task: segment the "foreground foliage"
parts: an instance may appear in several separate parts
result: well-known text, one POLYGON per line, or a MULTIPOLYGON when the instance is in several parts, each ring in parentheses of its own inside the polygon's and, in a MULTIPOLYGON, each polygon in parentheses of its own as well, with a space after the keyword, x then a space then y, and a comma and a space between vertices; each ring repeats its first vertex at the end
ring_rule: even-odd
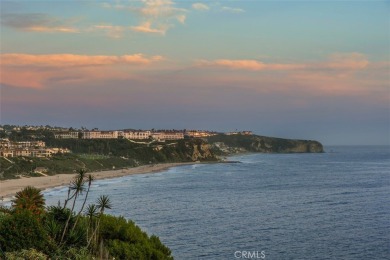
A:
POLYGON ((41 192, 33 187, 27 187, 18 193, 11 208, 0 207, 0 259, 115 259, 173 259, 170 249, 162 244, 158 237, 154 236, 150 237, 131 221, 126 220, 122 217, 116 217, 105 214, 105 210, 109 209, 113 206, 108 196, 100 196, 96 202, 85 207, 88 195, 93 178, 81 169, 74 181, 70 184, 67 197, 62 205, 45 207, 45 202, 41 192), (76 200, 80 196, 85 193, 79 212, 74 212, 76 200))
POLYGON ((15 208, 19 210, 26 209, 34 214, 39 215, 43 212, 45 204, 45 200, 39 189, 29 186, 18 192, 17 192, 13 201, 14 205, 14 209, 15 208))

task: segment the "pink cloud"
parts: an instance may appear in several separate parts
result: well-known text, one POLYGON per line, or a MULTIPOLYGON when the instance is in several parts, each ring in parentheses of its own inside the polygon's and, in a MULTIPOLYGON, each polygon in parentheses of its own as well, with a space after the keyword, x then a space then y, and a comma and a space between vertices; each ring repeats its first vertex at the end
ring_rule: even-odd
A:
POLYGON ((193 3, 192 6, 193 9, 203 11, 207 11, 211 8, 209 6, 203 3, 193 3))
POLYGON ((369 62, 365 56, 365 55, 358 53, 347 53, 345 54, 341 53, 331 55, 328 61, 323 62, 311 63, 265 63, 261 61, 255 60, 240 60, 220 59, 211 61, 205 60, 198 61, 197 65, 201 67, 223 67, 231 69, 244 70, 256 71, 265 70, 284 70, 286 71, 293 70, 358 70, 365 69, 369 64, 369 62))
POLYGON ((161 25, 160 24, 159 28, 152 28, 152 22, 148 21, 141 24, 138 26, 132 26, 131 28, 133 31, 145 33, 160 34, 165 35, 166 31, 168 30, 169 26, 161 25))
POLYGON ((145 5, 144 7, 139 9, 140 13, 141 13, 145 16, 154 17, 174 17, 178 14, 181 13, 186 12, 186 10, 181 8, 178 8, 174 7, 174 2, 170 0, 145 0, 143 1, 145 5))
POLYGON ((26 31, 43 32, 54 32, 71 33, 78 33, 79 31, 79 29, 70 27, 54 27, 36 26, 31 26, 25 28, 26 31))
POLYGON ((59 83, 64 82, 72 83, 76 82, 100 80, 111 79, 131 79, 136 71, 145 69, 165 59, 161 56, 157 55, 148 57, 142 54, 124 55, 120 56, 90 55, 60 54, 37 55, 14 53, 10 54, 4 54, 0 55, 1 63, 0 69, 1 75, 0 82, 10 86, 40 89, 44 88, 55 82, 59 83), (122 66, 131 66, 131 70, 123 70, 122 66))
POLYGON ((182 24, 185 24, 187 10, 182 8, 175 7, 175 2, 168 0, 142 0, 142 7, 137 7, 132 5, 116 4, 112 5, 107 3, 102 5, 102 7, 107 8, 113 8, 119 10, 123 10, 132 12, 137 14, 142 18, 138 25, 130 26, 130 29, 135 32, 160 35, 165 35, 168 30, 173 27, 178 22, 182 24))
POLYGON ((288 70, 301 69, 306 68, 307 65, 303 64, 267 64, 260 61, 252 60, 238 60, 218 59, 220 60, 208 61, 203 60, 197 63, 200 66, 223 67, 231 69, 246 70, 254 71, 267 70, 288 70))
POLYGON ((23 70, 23 71, 9 69, 5 69, 1 68, 1 74, 0 83, 16 87, 21 87, 39 89, 43 88, 43 86, 45 79, 49 76, 48 73, 38 73, 34 71, 23 70))
POLYGON ((336 96, 357 97, 367 99, 376 102, 390 102, 389 89, 388 71, 390 67, 388 62, 375 61, 369 61, 364 54, 357 53, 332 54, 326 61, 299 63, 267 63, 256 60, 244 60, 240 59, 236 60, 222 59, 208 61, 208 60, 197 61, 195 66, 204 77, 208 77, 209 82, 205 83, 209 86, 215 86, 219 88, 223 88, 227 86, 236 86, 242 89, 250 89, 263 94, 276 93, 280 95, 300 95, 308 97, 336 96), (242 73, 242 71, 255 72, 253 73, 242 73), (226 69, 230 71, 226 74, 226 69), (255 73, 260 71, 263 73, 255 73))
POLYGON ((96 66, 101 65, 124 64, 148 64, 152 62, 158 61, 162 59, 162 56, 157 56, 147 57, 142 54, 138 54, 118 56, 92 55, 59 54, 36 55, 15 53, 11 53, 9 54, 1 54, 0 57, 2 61, 2 66, 6 65, 7 66, 41 66, 56 67, 79 66, 96 66))

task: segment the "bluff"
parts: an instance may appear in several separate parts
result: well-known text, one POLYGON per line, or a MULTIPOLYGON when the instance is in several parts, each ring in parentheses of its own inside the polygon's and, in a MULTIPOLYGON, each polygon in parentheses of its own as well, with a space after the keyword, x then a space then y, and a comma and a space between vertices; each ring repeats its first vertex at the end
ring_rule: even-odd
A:
POLYGON ((295 140, 252 135, 221 135, 223 134, 201 139, 188 139, 159 142, 151 140, 146 140, 142 142, 130 141, 126 139, 60 139, 48 138, 44 139, 48 147, 58 147, 67 148, 73 152, 70 154, 57 154, 50 158, 26 157, 0 158, 0 179, 7 179, 16 178, 20 175, 31 176, 42 176, 36 169, 43 169, 45 173, 51 175, 61 173, 71 173, 81 168, 85 168, 89 171, 98 171, 134 167, 147 164, 174 162, 218 161, 218 156, 225 156, 238 153, 250 152, 269 153, 319 153, 323 152, 323 148, 322 144, 316 141, 306 140, 295 140))
POLYGON ((278 138, 254 135, 242 135, 239 134, 235 135, 219 135, 208 137, 207 141, 212 147, 213 152, 219 155, 227 155, 235 153, 244 152, 275 153, 320 153, 324 152, 322 144, 320 142, 311 140, 299 140, 278 138))
POLYGON ((49 158, 25 157, 0 158, 0 179, 9 179, 16 178, 20 175, 33 176, 41 176, 41 174, 35 173, 35 169, 42 168, 46 174, 51 175, 61 173, 71 173, 76 171, 81 168, 85 168, 89 171, 98 171, 134 167, 147 164, 177 162, 210 161, 217 161, 218 159, 212 151, 212 146, 202 139, 187 139, 174 141, 160 142, 134 142, 124 139, 51 139, 45 139, 46 143, 48 147, 59 147, 71 149, 72 153, 68 154, 58 154, 49 158))

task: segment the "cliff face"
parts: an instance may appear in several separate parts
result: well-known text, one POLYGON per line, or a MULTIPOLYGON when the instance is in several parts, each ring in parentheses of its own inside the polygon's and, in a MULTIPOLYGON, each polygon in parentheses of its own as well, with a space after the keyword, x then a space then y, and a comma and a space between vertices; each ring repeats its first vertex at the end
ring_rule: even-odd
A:
POLYGON ((251 145, 249 151, 252 151, 268 153, 319 153, 323 152, 323 148, 322 144, 316 141, 302 140, 295 140, 275 138, 255 136, 251 145))
POLYGON ((181 150, 186 160, 193 161, 211 161, 216 160, 216 156, 212 153, 211 149, 211 145, 204 141, 200 139, 194 139, 192 140, 187 140, 183 141, 178 145, 182 147, 182 149, 181 150))
POLYGON ((319 153, 323 152, 323 148, 322 144, 316 141, 306 140, 297 140, 277 138, 260 136, 253 135, 249 136, 239 135, 233 135, 229 136, 221 135, 210 137, 209 136, 208 141, 212 146, 214 151, 218 154, 223 154, 223 155, 242 152, 250 152, 273 153, 319 153))

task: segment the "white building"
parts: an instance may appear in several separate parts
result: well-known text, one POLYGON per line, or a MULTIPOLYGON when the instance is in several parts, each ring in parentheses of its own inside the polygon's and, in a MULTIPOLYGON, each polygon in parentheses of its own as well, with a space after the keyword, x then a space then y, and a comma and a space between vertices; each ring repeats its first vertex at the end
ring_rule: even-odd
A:
POLYGON ((85 139, 117 139, 118 137, 118 131, 84 131, 86 132, 82 132, 82 138, 85 139))
POLYGON ((79 135, 79 133, 78 132, 68 131, 66 132, 58 132, 54 133, 55 138, 58 139, 77 139, 79 135))
POLYGON ((120 132, 120 134, 118 135, 125 137, 123 138, 132 139, 149 139, 151 135, 151 131, 123 131, 125 132, 120 132))
POLYGON ((188 135, 189 137, 198 138, 207 137, 217 135, 217 133, 215 132, 206 131, 202 130, 187 130, 185 133, 185 135, 188 135))
POLYGON ((151 136, 152 136, 153 139, 161 141, 166 140, 175 140, 184 139, 184 134, 181 132, 153 132, 151 136))

